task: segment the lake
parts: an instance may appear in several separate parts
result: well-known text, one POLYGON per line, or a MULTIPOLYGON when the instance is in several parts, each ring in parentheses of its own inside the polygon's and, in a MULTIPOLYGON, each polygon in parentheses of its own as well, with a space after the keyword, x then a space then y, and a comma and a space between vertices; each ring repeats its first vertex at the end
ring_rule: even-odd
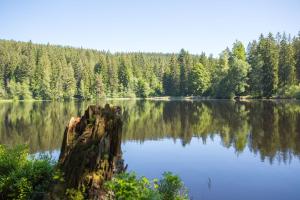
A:
MULTIPOLYGON (((260 101, 238 102, 226 100, 186 101, 152 101, 116 100, 108 102, 122 107, 124 121, 122 150, 124 159, 129 171, 134 171, 149 178, 160 177, 164 171, 171 171, 181 177, 189 191, 191 198, 212 200, 225 199, 235 200, 246 199, 299 200, 300 194, 300 101, 260 101)), ((11 146, 28 143, 31 153, 50 152, 57 159, 65 127, 71 116, 81 116, 90 102, 71 102, 67 103, 55 102, 0 102, 0 142, 11 146)))

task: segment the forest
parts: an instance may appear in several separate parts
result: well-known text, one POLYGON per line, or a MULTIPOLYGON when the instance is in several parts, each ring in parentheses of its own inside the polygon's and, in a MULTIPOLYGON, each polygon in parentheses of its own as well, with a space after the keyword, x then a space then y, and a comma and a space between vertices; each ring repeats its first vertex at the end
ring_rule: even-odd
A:
POLYGON ((300 98, 300 33, 293 37, 284 33, 274 35, 270 33, 266 36, 261 34, 259 38, 249 43, 246 48, 240 41, 235 41, 231 49, 227 48, 216 57, 203 53, 195 56, 182 48, 178 54, 131 52, 117 53, 65 46, 45 44, 35 44, 31 42, 22 42, 10 40, 0 40, 0 99, 11 99, 18 100, 31 99, 48 100, 89 99, 108 97, 134 97, 183 96, 195 96, 217 98, 230 98, 244 96, 251 98, 300 98))

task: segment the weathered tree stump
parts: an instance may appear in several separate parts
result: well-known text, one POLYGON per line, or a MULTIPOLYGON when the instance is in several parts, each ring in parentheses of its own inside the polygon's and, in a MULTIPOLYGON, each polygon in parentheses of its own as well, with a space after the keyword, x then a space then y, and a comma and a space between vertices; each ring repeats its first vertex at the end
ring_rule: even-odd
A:
POLYGON ((121 134, 122 130, 121 109, 120 107, 112 107, 107 104, 104 108, 99 106, 89 106, 81 118, 72 118, 65 130, 60 154, 58 164, 58 168, 62 173, 64 180, 63 182, 59 182, 54 185, 49 195, 50 199, 62 199, 65 193, 68 188, 78 189, 80 190, 84 189, 84 194, 87 199, 101 199, 103 195, 104 191, 102 186, 105 181, 111 179, 113 174, 124 170, 121 148, 121 134))

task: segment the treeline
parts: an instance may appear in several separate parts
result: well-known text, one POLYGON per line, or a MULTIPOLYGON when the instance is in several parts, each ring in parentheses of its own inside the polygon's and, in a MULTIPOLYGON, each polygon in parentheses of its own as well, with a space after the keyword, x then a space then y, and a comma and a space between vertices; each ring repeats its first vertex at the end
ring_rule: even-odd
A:
POLYGON ((220 98, 228 98, 249 95, 253 97, 300 97, 300 34, 292 38, 284 33, 273 36, 270 32, 267 36, 261 35, 258 40, 251 41, 246 50, 243 44, 236 40, 231 50, 227 48, 216 58, 211 55, 192 55, 183 49, 177 54, 147 53, 113 53, 88 49, 49 45, 34 44, 31 42, 21 42, 0 40, 0 99, 65 99, 76 98, 89 99, 99 97, 127 97, 170 96, 206 96, 220 98))

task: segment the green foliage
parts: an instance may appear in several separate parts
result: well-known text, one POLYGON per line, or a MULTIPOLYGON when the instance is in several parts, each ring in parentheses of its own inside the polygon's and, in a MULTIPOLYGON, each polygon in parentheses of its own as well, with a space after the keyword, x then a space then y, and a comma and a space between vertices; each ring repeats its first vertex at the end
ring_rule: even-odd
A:
POLYGON ((292 44, 293 45, 294 53, 295 64, 296 72, 296 77, 297 83, 299 83, 300 77, 300 30, 297 37, 294 37, 292 44))
POLYGON ((248 90, 251 95, 255 97, 261 97, 262 95, 262 72, 263 74, 262 68, 264 63, 263 62, 261 58, 260 54, 258 50, 258 45, 256 41, 254 41, 248 45, 248 56, 247 60, 250 66, 248 77, 249 77, 248 82, 249 86, 249 90, 248 90))
POLYGON ((160 180, 155 179, 151 181, 144 177, 139 178, 133 173, 124 173, 120 174, 115 177, 110 181, 105 184, 105 186, 108 190, 112 192, 112 198, 120 200, 124 199, 129 200, 183 200, 188 199, 187 192, 182 182, 179 177, 169 172, 163 173, 163 178, 160 180))
POLYGON ((183 183, 178 176, 173 175, 171 172, 165 172, 162 179, 158 181, 157 189, 158 189, 160 195, 162 200, 181 200, 188 199, 187 191, 183 183))
POLYGON ((192 95, 198 95, 200 96, 204 94, 210 86, 210 73, 200 62, 193 67, 192 68, 190 76, 190 87, 192 95))
POLYGON ((154 191, 152 190, 150 181, 144 177, 140 178, 139 180, 134 173, 123 173, 119 175, 118 175, 112 179, 113 180, 106 183, 106 187, 107 189, 112 191, 114 199, 123 200, 121 199, 127 200, 134 199, 141 200, 152 199, 149 197, 155 196, 154 191))
POLYGON ((237 59, 241 60, 246 61, 246 52, 243 44, 241 43, 243 42, 237 41, 233 44, 232 52, 232 56, 236 58, 237 59))
POLYGON ((232 65, 228 73, 229 92, 235 95, 239 96, 243 94, 244 94, 248 85, 247 82, 247 77, 249 68, 249 64, 243 60, 234 58, 232 65))
POLYGON ((75 92, 75 83, 74 74, 72 68, 72 67, 70 64, 66 66, 62 69, 61 82, 61 86, 62 98, 67 99, 72 98, 74 96, 75 92))
POLYGON ((19 83, 21 82, 16 82, 13 80, 11 80, 8 86, 10 94, 12 99, 17 99, 21 100, 30 99, 32 98, 32 95, 29 88, 29 83, 27 82, 19 83))
POLYGON ((296 61, 294 58, 294 51, 293 47, 291 43, 287 41, 286 35, 284 34, 280 43, 279 62, 279 82, 280 86, 291 85, 295 83, 296 77, 296 72, 295 67, 296 61))
POLYGON ((251 42, 246 53, 244 46, 240 41, 235 41, 231 51, 228 47, 217 57, 207 56, 203 53, 199 55, 193 55, 182 48, 178 54, 146 53, 113 53, 108 52, 49 45, 32 44, 31 42, 20 42, 0 40, 0 98, 21 99, 27 99, 32 97, 36 99, 70 99, 74 98, 87 99, 102 97, 141 97, 166 95, 171 96, 183 96, 196 95, 226 98, 237 95, 251 95, 257 97, 271 97, 276 94, 278 88, 297 84, 300 80, 300 35, 292 39, 279 35, 276 41, 271 33, 265 38, 262 34, 258 41, 251 42))
POLYGON ((149 89, 149 85, 142 79, 139 79, 136 83, 135 89, 137 97, 148 97, 150 88, 149 89))
POLYGON ((293 98, 300 99, 300 85, 290 85, 292 86, 287 86, 283 87, 278 90, 278 96, 281 98, 293 98))
POLYGON ((238 41, 236 41, 233 46, 232 50, 232 54, 230 58, 230 68, 228 74, 229 80, 231 87, 230 87, 232 91, 230 92, 234 94, 234 95, 239 96, 243 94, 248 86, 248 76, 247 78, 249 71, 249 65, 246 60, 246 54, 245 49, 242 43, 238 41))
POLYGON ((122 57, 120 63, 118 74, 118 76, 119 82, 121 86, 123 91, 127 91, 131 80, 131 75, 132 77, 130 70, 132 68, 127 58, 126 57, 122 57))
POLYGON ((96 98, 97 98, 101 97, 99 98, 105 97, 105 88, 103 83, 103 79, 101 74, 96 74, 95 77, 95 87, 94 85, 95 90, 95 94, 96 98))
POLYGON ((29 153, 27 148, 23 146, 17 146, 12 149, 6 147, 0 144, 0 191, 2 199, 41 199, 48 188, 52 179, 53 169, 53 163, 50 158, 44 155, 37 158, 29 158, 29 153))
POLYGON ((189 78, 192 65, 191 57, 188 52, 183 49, 182 48, 178 56, 178 62, 180 70, 180 94, 183 96, 189 95, 190 91, 189 86, 189 78))
POLYGON ((270 35, 266 38, 261 37, 258 47, 258 50, 261 56, 262 63, 262 69, 261 80, 262 90, 263 96, 267 97, 271 97, 272 95, 276 93, 278 86, 278 49, 274 38, 272 34, 268 34, 270 35))
POLYGON ((37 52, 41 55, 39 55, 37 61, 37 65, 35 69, 32 81, 32 89, 33 97, 39 99, 49 99, 50 97, 50 79, 49 75, 50 75, 48 70, 50 69, 50 61, 47 53, 42 51, 37 52))
POLYGON ((175 55, 171 55, 173 56, 170 58, 169 64, 163 77, 163 83, 164 91, 166 95, 176 96, 180 94, 180 71, 176 56, 175 55))
POLYGON ((71 189, 67 189, 66 191, 66 195, 67 199, 72 200, 84 200, 84 196, 80 190, 71 189))

